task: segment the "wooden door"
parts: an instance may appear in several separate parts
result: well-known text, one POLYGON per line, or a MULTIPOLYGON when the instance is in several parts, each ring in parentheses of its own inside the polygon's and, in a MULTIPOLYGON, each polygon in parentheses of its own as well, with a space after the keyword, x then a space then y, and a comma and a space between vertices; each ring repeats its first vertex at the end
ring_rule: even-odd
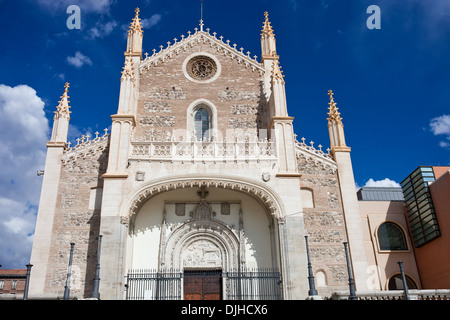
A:
POLYGON ((222 285, 221 270, 190 270, 184 272, 184 300, 220 300, 222 292, 222 285))

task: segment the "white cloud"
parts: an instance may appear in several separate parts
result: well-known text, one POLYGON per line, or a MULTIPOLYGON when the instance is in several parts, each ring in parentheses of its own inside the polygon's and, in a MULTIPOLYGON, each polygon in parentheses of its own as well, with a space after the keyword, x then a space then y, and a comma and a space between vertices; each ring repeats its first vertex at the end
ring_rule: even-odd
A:
POLYGON ((64 10, 64 14, 68 6, 73 5, 78 5, 81 10, 81 15, 84 12, 88 13, 91 12, 100 13, 104 13, 108 12, 110 7, 114 0, 80 0, 76 1, 70 0, 38 0, 38 3, 46 9, 53 12, 64 10))
POLYGON ((45 143, 48 139, 49 129, 48 121, 44 111, 44 103, 33 88, 23 85, 12 87, 0 84, 0 162, 2 166, 0 173, 0 262, 4 268, 24 268, 29 261, 41 187, 42 177, 37 177, 37 170, 44 169, 46 153, 45 143))
POLYGON ((162 17, 160 14, 153 14, 150 18, 142 19, 141 22, 142 28, 147 29, 149 29, 156 25, 161 21, 162 17))
POLYGON ((438 144, 443 148, 450 148, 450 115, 443 115, 435 118, 430 121, 430 126, 431 130, 434 135, 443 135, 446 137, 447 141, 442 141, 438 144))
POLYGON ((67 62, 71 65, 75 66, 76 68, 80 68, 85 64, 92 65, 92 62, 89 57, 86 56, 81 53, 82 52, 77 51, 73 57, 69 56, 67 58, 67 62))
POLYGON ((103 24, 98 22, 97 22, 95 27, 91 28, 88 32, 88 37, 89 39, 102 38, 110 34, 111 34, 115 27, 117 27, 118 23, 114 20, 103 24))
POLYGON ((450 115, 442 115, 444 116, 437 117, 431 120, 430 125, 433 134, 438 135, 442 134, 449 135, 450 135, 450 115))
POLYGON ((389 179, 390 178, 385 178, 384 180, 380 180, 374 181, 371 177, 366 183, 364 187, 400 187, 402 186, 398 183, 394 181, 389 179))

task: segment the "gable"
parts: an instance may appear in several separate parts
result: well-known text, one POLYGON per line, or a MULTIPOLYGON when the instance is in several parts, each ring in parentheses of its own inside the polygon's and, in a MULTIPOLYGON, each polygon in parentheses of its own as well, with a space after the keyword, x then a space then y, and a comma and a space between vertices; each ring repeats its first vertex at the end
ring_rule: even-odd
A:
POLYGON ((184 130, 193 131, 190 118, 197 102, 206 104, 214 116, 213 125, 222 135, 226 135, 227 130, 256 131, 267 126, 266 103, 263 86, 264 68, 260 63, 206 32, 200 31, 163 49, 142 61, 139 66, 140 79, 139 84, 139 98, 137 108, 137 123, 134 141, 167 141, 173 131, 184 130))

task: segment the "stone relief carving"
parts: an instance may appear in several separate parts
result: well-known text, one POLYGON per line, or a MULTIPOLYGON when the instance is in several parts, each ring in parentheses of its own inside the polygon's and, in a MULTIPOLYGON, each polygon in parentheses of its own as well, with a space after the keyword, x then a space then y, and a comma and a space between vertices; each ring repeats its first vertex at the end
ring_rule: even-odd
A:
POLYGON ((319 158, 319 156, 306 155, 300 152, 297 152, 297 162, 298 168, 300 173, 307 174, 328 175, 332 175, 336 173, 337 167, 336 165, 328 162, 327 160, 319 158))
POLYGON ((224 215, 230 215, 230 203, 228 202, 222 202, 221 205, 221 214, 224 215))
POLYGON ((145 179, 145 172, 137 172, 135 176, 135 180, 138 181, 144 181, 145 179))
POLYGON ((231 108, 231 114, 236 115, 256 115, 261 112, 261 107, 258 105, 252 105, 247 104, 243 105, 232 105, 231 108))
POLYGON ((173 127, 175 123, 175 116, 161 116, 157 115, 155 116, 140 116, 140 124, 144 126, 163 127, 173 127))
POLYGON ((183 263, 185 267, 222 267, 222 257, 220 249, 216 245, 210 241, 204 240, 197 240, 191 244, 187 247, 183 256, 183 263))
POLYGON ((260 97, 260 96, 259 92, 241 91, 237 91, 227 90, 225 91, 220 91, 218 92, 218 96, 221 101, 258 101, 260 97))
POLYGON ((176 203, 175 206, 175 214, 178 216, 185 216, 185 203, 176 203))
POLYGON ((144 104, 144 112, 151 113, 172 113, 172 106, 167 102, 157 102, 145 101, 144 104))
POLYGON ((256 119, 248 118, 229 118, 228 123, 228 128, 257 128, 257 123, 256 119))
POLYGON ((186 90, 178 87, 174 87, 171 89, 160 89, 154 88, 150 89, 148 93, 148 97, 149 99, 170 100, 185 100, 186 98, 186 90))

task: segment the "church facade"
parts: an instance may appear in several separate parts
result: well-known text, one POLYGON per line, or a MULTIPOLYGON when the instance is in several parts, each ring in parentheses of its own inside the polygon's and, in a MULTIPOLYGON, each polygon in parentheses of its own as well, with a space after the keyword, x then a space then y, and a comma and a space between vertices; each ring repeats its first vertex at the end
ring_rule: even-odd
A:
POLYGON ((304 299, 309 297, 308 262, 320 284, 317 288, 319 296, 328 296, 337 291, 348 290, 348 271, 343 242, 348 242, 351 269, 357 290, 367 290, 368 263, 350 155, 351 149, 346 145, 342 120, 331 91, 329 91, 328 125, 330 136, 329 152, 297 140, 287 106, 284 81, 273 29, 266 12, 261 34, 262 59, 258 61, 203 27, 202 20, 199 28, 150 56, 142 57, 143 34, 138 8, 128 32, 117 114, 111 115, 111 131, 91 137, 83 136, 74 147, 67 140, 70 113, 68 83, 55 113, 52 136, 49 143, 31 262, 33 269, 30 286, 30 296, 61 296, 67 283, 69 251, 73 242, 70 290, 71 297, 89 298, 98 286, 100 299, 227 299, 248 297, 243 287, 252 286, 252 298, 304 299), (142 292, 135 292, 136 278, 143 278, 160 287, 145 287, 142 292), (171 283, 162 293, 161 285, 171 283))

